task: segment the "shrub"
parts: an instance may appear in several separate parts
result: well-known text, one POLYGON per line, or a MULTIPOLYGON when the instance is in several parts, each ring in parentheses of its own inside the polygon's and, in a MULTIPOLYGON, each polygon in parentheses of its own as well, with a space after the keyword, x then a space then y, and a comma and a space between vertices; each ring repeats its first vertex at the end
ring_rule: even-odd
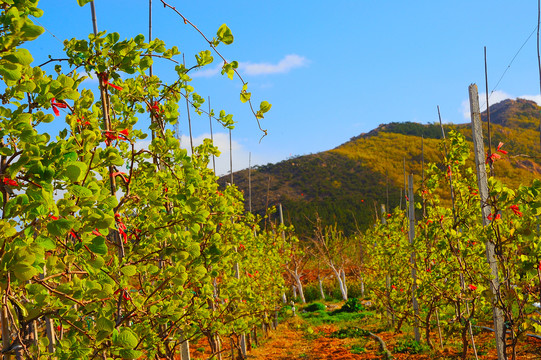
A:
POLYGON ((364 310, 364 307, 357 298, 349 298, 346 302, 340 309, 335 311, 336 312, 346 312, 350 313, 359 312, 364 310))
POLYGON ((341 329, 332 333, 330 337, 342 339, 349 338, 358 338, 363 337, 368 335, 368 332, 359 328, 353 327, 355 328, 351 328, 349 327, 347 328, 341 329))
POLYGON ((309 312, 321 311, 325 311, 326 307, 325 305, 321 303, 315 302, 303 308, 304 311, 309 312))

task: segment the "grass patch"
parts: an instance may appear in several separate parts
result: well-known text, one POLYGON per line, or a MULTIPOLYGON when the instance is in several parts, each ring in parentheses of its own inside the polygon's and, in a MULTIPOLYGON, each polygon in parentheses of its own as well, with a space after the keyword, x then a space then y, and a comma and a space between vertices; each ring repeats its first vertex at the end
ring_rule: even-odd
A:
POLYGON ((429 350, 428 346, 424 344, 420 344, 416 341, 413 339, 399 339, 396 343, 393 349, 393 352, 397 353, 401 353, 418 354, 426 351, 429 350))
POLYGON ((314 326, 317 326, 325 324, 345 323, 349 323, 356 322, 368 316, 373 316, 373 314, 367 312, 359 313, 329 313, 325 311, 316 311, 314 312, 301 313, 301 317, 309 322, 314 326))
POLYGON ((366 353, 366 349, 364 345, 358 344, 353 344, 355 345, 351 345, 350 349, 351 353, 356 354, 361 354, 366 353))
POLYGON ((359 338, 364 337, 368 335, 368 331, 363 330, 359 328, 351 327, 347 327, 334 332, 331 335, 331 337, 342 339, 349 338, 359 338))
POLYGON ((375 312, 365 310, 358 300, 354 298, 345 303, 341 308, 333 311, 325 311, 326 307, 324 303, 317 302, 307 305, 303 309, 303 311, 299 312, 300 317, 309 322, 311 326, 318 326, 326 324, 335 324, 339 323, 344 326, 353 326, 363 319, 368 318, 375 319, 375 312))
POLYGON ((303 310, 307 312, 325 311, 326 310, 326 306, 324 304, 317 302, 315 302, 311 304, 304 307, 303 310))

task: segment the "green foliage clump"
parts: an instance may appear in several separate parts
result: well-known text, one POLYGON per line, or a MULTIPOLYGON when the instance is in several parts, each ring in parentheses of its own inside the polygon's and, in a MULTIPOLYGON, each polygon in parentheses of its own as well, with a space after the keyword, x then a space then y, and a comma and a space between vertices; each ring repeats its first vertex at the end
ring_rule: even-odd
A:
POLYGON ((307 312, 325 311, 326 307, 325 305, 321 303, 316 302, 304 307, 304 309, 303 310, 307 312))
POLYGON ((345 312, 350 313, 354 313, 362 311, 365 309, 363 305, 360 302, 358 298, 349 298, 343 306, 339 309, 335 311, 336 313, 345 312))
POLYGON ((423 352, 427 350, 428 349, 426 345, 423 345, 412 339, 399 339, 393 349, 395 353, 401 353, 418 354, 423 352))
POLYGON ((355 344, 350 347, 350 351, 354 354, 362 354, 366 352, 366 348, 364 346, 357 344, 355 344))
POLYGON ((393 122, 388 124, 381 126, 381 131, 406 135, 411 135, 419 137, 423 136, 424 138, 441 139, 442 137, 442 131, 440 126, 435 124, 428 124, 428 125, 412 122, 405 122, 401 123, 397 122, 393 122))
POLYGON ((331 334, 331 337, 336 338, 342 339, 349 338, 358 338, 366 336, 368 336, 369 332, 365 330, 361 329, 357 327, 348 327, 336 331, 331 334))

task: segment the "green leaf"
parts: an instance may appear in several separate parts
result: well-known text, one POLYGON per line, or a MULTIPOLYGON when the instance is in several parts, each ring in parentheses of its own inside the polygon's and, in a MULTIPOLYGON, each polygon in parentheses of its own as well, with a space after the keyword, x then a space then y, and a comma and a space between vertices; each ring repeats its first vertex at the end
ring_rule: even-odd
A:
POLYGON ((272 105, 266 101, 262 101, 260 105, 260 110, 256 112, 256 118, 260 119, 264 118, 263 114, 267 112, 271 109, 272 105))
POLYGON ((106 255, 108 250, 107 246, 105 242, 105 238, 100 236, 101 237, 95 237, 92 241, 88 246, 91 251, 97 254, 104 255, 106 255))
POLYGON ((262 101, 260 105, 260 110, 262 113, 266 113, 267 112, 271 109, 272 105, 266 101, 262 101))
POLYGON ((153 63, 153 59, 149 56, 145 56, 140 60, 139 65, 143 71, 149 68, 153 63))
POLYGON ((86 164, 82 162, 78 161, 74 161, 69 163, 66 167, 65 174, 72 182, 78 182, 82 180, 86 174, 88 168, 86 164))
POLYGON ((48 223, 47 225, 47 229, 51 235, 59 236, 63 236, 71 230, 73 226, 73 222, 67 219, 57 219, 59 220, 54 220, 48 223))
POLYGON ((44 31, 44 28, 41 27, 33 24, 29 21, 27 21, 22 27, 21 29, 23 33, 24 38, 27 40, 33 40, 40 36, 44 31))
POLYGON ((112 227, 114 222, 114 218, 112 216, 105 214, 103 214, 103 217, 102 217, 95 222, 97 223, 93 224, 99 229, 106 229, 112 227))
POLYGON ((66 161, 75 161, 77 158, 77 153, 73 151, 72 151, 63 155, 63 159, 66 161))
POLYGON ((140 358, 143 354, 141 351, 129 349, 122 349, 124 350, 120 350, 119 353, 122 359, 136 359, 140 358))
POLYGON ((104 258, 98 255, 96 255, 94 259, 88 261, 89 265, 96 269, 100 269, 104 266, 105 262, 104 258))
POLYGON ((152 274, 153 275, 159 273, 160 269, 156 265, 150 264, 147 268, 148 273, 152 274))
POLYGON ((32 63, 33 59, 30 52, 27 49, 19 48, 10 54, 4 57, 3 59, 7 60, 12 63, 24 65, 28 65, 32 63))
POLYGON ((101 202, 110 209, 112 209, 118 206, 118 199, 115 197, 117 196, 110 196, 108 197, 101 202))
POLYGON ((21 311, 21 315, 24 317, 27 317, 28 315, 28 311, 23 305, 16 297, 9 295, 8 296, 10 300, 11 301, 16 304, 16 305, 19 309, 21 311))
POLYGON ((113 33, 109 33, 106 37, 106 41, 111 44, 114 43, 118 42, 119 38, 120 37, 118 33, 114 32, 113 33))
POLYGON ((98 331, 105 331, 112 332, 115 326, 115 322, 111 320, 104 317, 99 317, 96 323, 98 331))
POLYGON ((30 279, 38 273, 37 269, 35 268, 30 264, 22 262, 15 264, 12 269, 16 277, 20 280, 24 282, 29 280, 30 279))
POLYGON ((94 1, 92 0, 77 0, 78 5, 81 7, 82 7, 88 3, 94 1))
POLYGON ((204 66, 213 62, 213 57, 210 50, 205 50, 196 54, 196 58, 198 66, 204 66))
POLYGON ((121 347, 125 349, 131 349, 135 348, 136 345, 137 347, 138 339, 134 332, 127 328, 121 328, 120 332, 114 341, 114 344, 121 347))
POLYGON ((136 274, 137 272, 137 267, 134 265, 128 265, 121 268, 121 272, 126 276, 132 276, 136 274))
POLYGON ((72 185, 69 189, 70 193, 74 194, 77 197, 83 198, 87 197, 91 197, 93 194, 91 190, 85 187, 78 185, 72 185))
POLYGON ((224 22, 220 27, 217 32, 217 36, 220 41, 227 45, 233 43, 234 38, 231 31, 224 22))
POLYGON ((199 255, 200 257, 200 247, 199 243, 193 243, 186 249, 192 258, 197 258, 199 255))
POLYGON ((249 101, 251 97, 251 93, 249 92, 241 92, 240 97, 240 101, 243 103, 245 103, 249 101))
POLYGON ((56 245, 54 241, 48 237, 43 236, 39 236, 35 241, 35 242, 38 246, 42 248, 46 251, 50 251, 56 249, 56 245))
POLYGON ((13 154, 13 150, 11 148, 3 147, 1 148, 0 149, 0 155, 7 156, 11 156, 13 154))
POLYGON ((16 81, 20 79, 22 75, 20 66, 7 61, 1 60, 0 61, 0 75, 6 80, 16 81))

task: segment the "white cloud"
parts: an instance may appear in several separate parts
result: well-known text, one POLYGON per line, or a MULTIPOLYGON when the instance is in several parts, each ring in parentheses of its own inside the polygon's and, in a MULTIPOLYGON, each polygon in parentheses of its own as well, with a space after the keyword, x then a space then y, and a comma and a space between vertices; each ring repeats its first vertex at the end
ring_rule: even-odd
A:
MULTIPOLYGON (((513 99, 520 98, 530 100, 537 102, 537 104, 541 104, 541 95, 524 95, 516 97, 499 90, 498 90, 491 93, 489 97, 489 102, 491 105, 502 101, 506 99, 513 99)), ((465 119, 471 120, 469 99, 465 100, 461 103, 461 111, 465 119)), ((480 93, 479 96, 480 110, 482 112, 486 110, 486 93, 480 93)))
POLYGON ((520 98, 528 100, 534 101, 539 105, 541 105, 541 95, 524 95, 517 97, 520 98))
POLYGON ((239 64, 239 68, 240 68, 242 72, 248 75, 258 75, 269 74, 286 73, 293 69, 306 66, 310 62, 307 58, 295 54, 287 55, 276 64, 268 63, 258 63, 244 62, 239 64))
POLYGON ((222 65, 218 65, 213 67, 209 66, 202 69, 198 69, 192 70, 195 72, 189 72, 188 75, 192 78, 207 78, 212 77, 220 73, 222 68, 222 65))
MULTIPOLYGON (((290 54, 281 59, 278 63, 265 63, 239 62, 239 70, 242 74, 251 75, 264 75, 271 74, 286 73, 296 68, 307 66, 309 62, 307 58, 295 54, 290 54)), ((199 70, 195 69, 194 72, 189 73, 190 77, 195 78, 207 78, 212 77, 221 73, 222 65, 220 64, 213 67, 209 66, 199 70)))

